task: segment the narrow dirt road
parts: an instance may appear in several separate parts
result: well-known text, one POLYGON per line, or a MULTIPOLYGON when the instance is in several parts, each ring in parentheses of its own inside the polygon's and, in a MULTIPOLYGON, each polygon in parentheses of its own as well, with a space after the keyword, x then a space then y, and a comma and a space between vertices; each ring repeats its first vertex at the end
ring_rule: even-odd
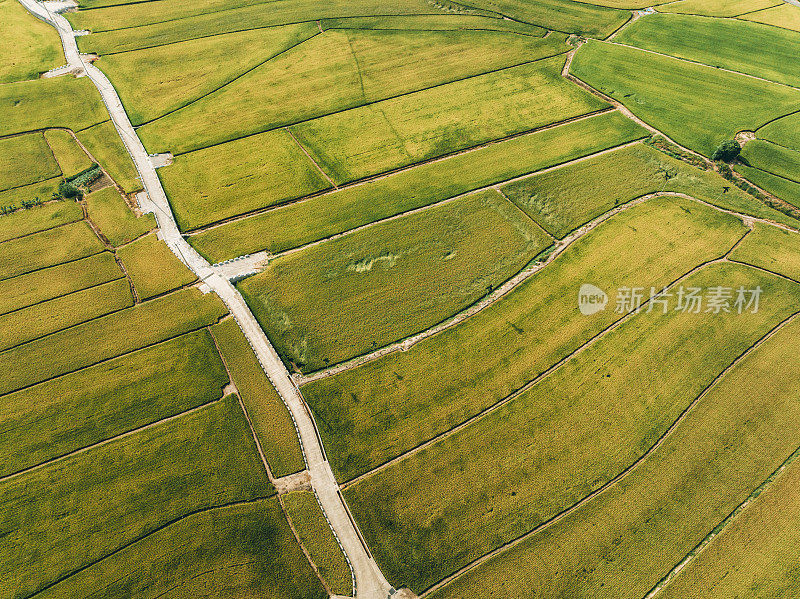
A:
MULTIPOLYGON (((197 253, 182 237, 159 179, 146 151, 131 124, 115 89, 105 75, 81 56, 70 23, 61 15, 52 11, 48 6, 35 0, 20 0, 21 4, 31 13, 56 28, 61 38, 69 67, 88 76, 100 93, 115 126, 137 169, 156 216, 163 240, 184 263, 223 300, 239 325, 257 356, 265 372, 277 390, 293 417, 301 443, 312 486, 353 570, 356 585, 355 596, 359 599, 385 599, 393 590, 372 557, 351 516, 342 496, 327 458, 312 415, 294 382, 240 294, 232 284, 213 270, 208 262, 197 253)), ((65 2, 57 8, 67 8, 65 2)))

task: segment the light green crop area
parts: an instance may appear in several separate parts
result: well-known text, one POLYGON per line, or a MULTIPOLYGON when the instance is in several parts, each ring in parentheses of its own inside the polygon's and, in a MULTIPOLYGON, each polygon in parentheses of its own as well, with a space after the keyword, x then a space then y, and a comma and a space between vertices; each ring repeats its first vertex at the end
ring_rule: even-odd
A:
POLYGON ((34 79, 44 72, 64 64, 64 56, 59 37, 55 30, 32 15, 16 0, 0 0, 0 20, 3 24, 3 34, 0 38, 0 53, 4 58, 0 70, 0 84, 28 79, 34 79))
POLYGON ((757 224, 753 232, 731 253, 731 259, 754 265, 796 280, 800 280, 800 234, 761 224, 757 224))
POLYGON ((495 190, 488 190, 396 219, 275 259, 264 271, 237 285, 284 360, 303 371, 311 371, 355 357, 434 325, 478 300, 517 272, 551 243, 551 239, 534 223, 495 190))

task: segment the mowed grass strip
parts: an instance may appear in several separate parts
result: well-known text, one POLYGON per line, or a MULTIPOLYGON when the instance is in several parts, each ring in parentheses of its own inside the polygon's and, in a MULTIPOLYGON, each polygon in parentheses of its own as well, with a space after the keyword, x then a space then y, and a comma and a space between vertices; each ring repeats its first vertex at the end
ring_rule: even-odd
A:
MULTIPOLYGON (((247 73, 224 87, 175 112, 142 127, 138 132, 149 151, 165 150, 180 153, 347 109, 471 76, 561 53, 569 49, 563 36, 555 35, 546 39, 498 32, 354 31, 329 31, 319 34, 318 34, 247 73)), ((131 65, 125 67, 137 81, 141 81, 142 74, 131 65)), ((160 77, 160 68, 147 77, 160 77)), ((127 60, 126 55, 120 55, 120 60, 127 60)))
POLYGON ((319 32, 316 23, 301 24, 239 32, 176 43, 159 47, 103 56, 97 64, 115 85, 134 125, 139 125, 177 109, 212 92, 277 54, 319 32), (237 58, 232 60, 232 52, 237 58))
POLYGON ((45 138, 57 160, 61 171, 65 177, 73 176, 93 166, 93 162, 76 141, 71 132, 61 129, 49 129, 44 132, 45 138))
POLYGON ((782 115, 800 109, 800 91, 776 84, 624 46, 591 40, 578 51, 571 66, 571 73, 590 85, 620 101, 638 116, 676 141, 707 156, 711 155, 718 144, 742 130, 754 130, 765 123, 782 115), (761 97, 769 97, 773 100, 768 103, 760 102, 761 97))
POLYGON ((155 218, 151 213, 137 217, 119 193, 115 187, 110 187, 87 195, 85 201, 88 216, 91 221, 96 224, 105 238, 114 246, 119 246, 138 238, 154 228, 156 224, 155 218))
POLYGON ((276 497, 249 503, 213 509, 184 518, 41 593, 41 599, 71 598, 79 595, 88 599, 136 597, 143 599, 158 599, 178 587, 189 596, 201 596, 211 588, 217 593, 238 597, 264 596, 285 599, 325 599, 327 595, 301 550, 285 519, 276 497))
POLYGON ((800 69, 792 59, 800 52, 800 33, 783 30, 777 30, 773 27, 732 19, 706 18, 675 14, 654 14, 638 20, 615 37, 614 41, 717 67, 722 67, 794 86, 800 85, 800 69))
MULTIPOLYGON (((790 597, 797 587, 796 562, 796 548, 800 540, 800 530, 797 525, 800 515, 796 498, 800 493, 800 465, 795 461, 771 483, 731 522, 729 526, 683 569, 678 577, 665 587, 661 594, 664 599, 674 599, 691 595, 699 599, 719 599, 749 595, 756 589, 760 597, 790 597)), ((797 385, 796 377, 790 383, 797 385)))
POLYGON ((56 298, 0 316, 0 351, 99 317, 132 306, 133 300, 129 283, 124 279, 116 280, 56 298))
POLYGON ((605 108, 608 104, 560 77, 565 57, 558 56, 496 72, 316 119, 290 128, 304 146, 339 184, 344 182, 390 170, 556 122, 605 108))
POLYGON ((740 265, 713 265, 685 280, 686 287, 763 288, 764 299, 757 313, 684 313, 671 307, 665 315, 659 305, 653 312, 641 312, 511 402, 454 435, 367 478, 344 492, 370 547, 394 584, 406 583, 418 593, 490 551, 522 535, 582 499, 628 467, 651 447, 704 388, 743 352, 796 309, 800 296, 800 286, 740 265))
POLYGON ((659 12, 690 14, 714 17, 732 17, 746 13, 776 6, 776 2, 772 0, 682 0, 674 3, 667 3, 656 8, 659 12))
MULTIPOLYGON (((101 54, 124 51, 231 32, 293 23, 312 22, 326 18, 372 15, 440 14, 440 10, 433 7, 424 0, 334 0, 321 4, 315 0, 274 0, 267 11, 261 4, 218 12, 190 16, 183 15, 180 21, 170 20, 166 10, 196 10, 197 7, 171 5, 164 1, 71 13, 66 16, 75 29, 91 29, 94 34, 78 39, 81 51, 101 54)), ((500 16, 495 13, 464 8, 461 14, 500 16)))
POLYGON ((288 131, 280 129, 214 146, 175 157, 173 164, 159 170, 159 175, 174 211, 179 225, 183 230, 194 229, 230 217, 330 188, 331 184, 307 156, 288 131))
POLYGON ((59 37, 52 27, 34 17, 20 4, 11 0, 0 0, 0 20, 3 24, 3 36, 0 42, 0 52, 6 59, 0 67, 0 84, 27 79, 36 79, 40 74, 63 64, 65 60, 59 37))
MULTIPOLYGON (((800 348, 800 322, 797 318, 729 371, 691 411, 663 443, 620 483, 612 487, 555 524, 487 562, 430 596, 436 599, 458 599, 471 596, 488 596, 511 599, 535 592, 542 597, 581 596, 614 599, 621 597, 642 597, 766 479, 800 444, 800 404, 796 401, 800 374, 795 356, 800 348)), ((734 563, 726 564, 726 576, 738 577, 734 563)), ((690 597, 702 596, 700 588, 691 587, 690 597)), ((747 570, 756 574, 760 563, 747 570)))
POLYGON ((140 304, 119 313, 111 314, 0 353, 0 395, 78 370, 147 346, 214 323, 226 313, 224 305, 215 295, 203 295, 198 289, 187 289, 150 302, 140 304))
POLYGON ((4 396, 0 413, 0 454, 3 458, 0 476, 8 475, 172 416, 220 398, 228 377, 208 331, 203 330, 178 337, 41 384, 4 396))
POLYGON ((763 224, 757 223, 753 232, 731 254, 731 259, 754 265, 783 275, 796 280, 800 280, 800 233, 791 232, 763 224))
POLYGON ((740 160, 747 165, 770 173, 774 175, 800 183, 800 152, 770 142, 757 139, 747 143, 743 149, 740 160))
POLYGON ((283 502, 294 527, 322 576, 334 594, 348 597, 353 594, 352 574, 348 563, 321 509, 313 491, 298 491, 283 495, 283 502))
POLYGON ((175 256, 166 244, 158 238, 152 234, 135 241, 117 250, 117 255, 122 262, 128 275, 133 283, 140 300, 144 300, 192 283, 197 278, 192 271, 175 256))
POLYGON ((780 5, 775 6, 740 16, 741 19, 765 24, 788 29, 795 31, 800 31, 800 13, 791 5, 782 2, 780 5))
POLYGON ((103 252, 86 258, 43 269, 11 279, 0 281, 0 314, 4 314, 100 284, 123 278, 124 274, 117 264, 112 253, 103 252))
POLYGON ((0 135, 4 135, 39 129, 59 127, 71 129, 75 131, 91 126, 108 118, 105 106, 91 81, 87 78, 58 77, 49 79, 11 83, 0 86, 0 112, 4 117, 0 123, 0 135))
MULTIPOLYGON (((41 206, 36 206, 26 210, 20 210, 11 214, 0 216, 0 243, 41 231, 82 220, 83 216, 82 208, 76 201, 64 200, 48 203, 41 206)), ((21 202, 15 205, 20 206, 21 202)))
POLYGON ((278 478, 299 472, 305 469, 305 462, 294 423, 286 406, 270 382, 235 320, 227 319, 213 326, 211 330, 221 354, 231 374, 232 379, 245 406, 266 459, 274 476, 278 478))
POLYGON ((453 427, 499 401, 581 346, 620 317, 611 308, 587 320, 578 310, 577 296, 581 286, 588 281, 609 293, 620 287, 660 288, 704 262, 722 256, 748 231, 739 219, 684 199, 660 198, 628 210, 603 223, 560 255, 556 260, 499 301, 456 326, 420 342, 405 352, 394 353, 354 369, 304 385, 302 389, 316 416, 330 460, 341 481, 350 480, 453 427))
POLYGON ((7 595, 18 593, 28 596, 93 563, 172 522, 199 510, 269 496, 274 493, 256 451, 245 420, 235 396, 230 397, 185 416, 110 442, 0 483, 0 522, 7 533, 0 542, 0 563, 9 576, 0 581, 0 591, 7 595))
POLYGON ((79 139, 87 149, 98 161, 109 175, 125 192, 130 193, 141 190, 142 186, 138 173, 126 149, 123 144, 115 127, 111 121, 105 121, 76 133, 79 139))
POLYGON ((639 144, 554 170, 517 181, 502 187, 502 191, 543 227, 559 238, 615 207, 647 194, 655 192, 680 192, 721 207, 757 217, 766 218, 796 226, 800 225, 797 221, 763 204, 714 172, 694 168, 645 144, 639 144))
POLYGON ((646 130, 616 112, 599 115, 487 146, 474 151, 425 164, 356 186, 302 201, 204 231, 190 237, 190 243, 209 260, 216 262, 265 249, 274 253, 297 247, 384 218, 440 201, 459 194, 583 156, 645 136, 646 130))
POLYGON ((61 171, 42 133, 38 132, 29 134, 0 139, 0 189, 5 190, 20 187, 52 178, 58 176, 61 171))
POLYGON ((17 239, 11 239, 0 244, 0 280, 16 276, 69 261, 86 257, 103 251, 105 247, 86 222, 76 222, 36 233, 17 239))
POLYGON ((510 278, 553 242, 538 226, 495 190, 488 190, 390 221, 273 260, 264 271, 241 282, 238 287, 285 362, 304 372, 317 370, 373 350, 427 328, 464 309, 510 278))

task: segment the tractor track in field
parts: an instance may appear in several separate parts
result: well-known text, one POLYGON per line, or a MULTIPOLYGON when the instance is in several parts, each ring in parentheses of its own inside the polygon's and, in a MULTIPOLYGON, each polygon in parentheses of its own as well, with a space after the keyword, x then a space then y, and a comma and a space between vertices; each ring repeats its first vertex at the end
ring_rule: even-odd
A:
POLYGON ((161 232, 162 239, 176 256, 197 275, 199 279, 225 303, 253 349, 265 373, 276 389, 293 418, 314 492, 351 568, 355 582, 354 593, 357 599, 385 599, 392 589, 374 560, 342 496, 327 457, 311 412, 278 355, 236 288, 212 269, 209 263, 188 244, 179 230, 166 195, 146 150, 134 129, 115 89, 106 76, 80 54, 71 25, 61 14, 51 12, 48 6, 34 0, 18 0, 30 13, 56 28, 61 38, 68 65, 74 70, 89 77, 99 92, 121 139, 138 171, 161 232))

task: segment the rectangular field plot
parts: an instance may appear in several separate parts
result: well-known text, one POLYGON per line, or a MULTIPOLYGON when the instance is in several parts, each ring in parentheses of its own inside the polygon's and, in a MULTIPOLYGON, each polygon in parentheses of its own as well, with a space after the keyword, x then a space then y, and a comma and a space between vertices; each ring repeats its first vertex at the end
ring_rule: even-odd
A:
POLYGON ((717 17, 732 17, 746 13, 776 6, 775 0, 681 0, 681 1, 664 5, 657 8, 660 12, 690 14, 717 17))
POLYGON ((57 160, 61 171, 65 177, 73 176, 93 166, 93 162, 82 148, 77 143, 70 132, 62 129, 48 129, 44 134, 46 140, 57 160))
POLYGON ((0 477, 11 474, 204 404, 221 397, 223 388, 229 380, 208 331, 198 331, 116 358, 95 366, 4 396, 0 413, 0 477))
MULTIPOLYGON (((26 210, 22 210, 0 217, 0 243, 41 231, 81 220, 84 215, 79 203, 69 200, 53 202, 26 210)), ((15 203, 19 208, 22 201, 15 203)), ((21 196, 25 199, 32 199, 25 196, 21 196)))
POLYGON ((717 145, 742 130, 754 130, 769 121, 797 109, 800 104, 800 90, 717 69, 610 43, 591 41, 577 52, 571 67, 571 73, 597 89, 619 100, 638 116, 676 141, 708 156, 712 154, 717 145), (771 97, 770 103, 761 102, 762 97, 771 97), (726 110, 717 110, 717 106, 726 106, 726 110))
POLYGON ((757 313, 688 313, 670 309, 665 315, 660 306, 650 313, 643 311, 569 361, 515 399, 449 437, 361 481, 345 492, 352 510, 377 558, 393 581, 413 581, 412 589, 420 592, 479 557, 516 538, 581 500, 643 456, 702 391, 738 356, 793 312, 800 297, 800 286, 741 265, 711 265, 682 282, 687 288, 720 285, 763 290, 763 300, 757 313))
POLYGON ((469 30, 496 31, 504 31, 542 37, 545 33, 545 29, 534 25, 502 18, 498 15, 488 16, 453 14, 428 14, 430 15, 373 16, 321 19, 322 30, 337 29, 409 30, 446 31, 469 30))
POLYGON ((561 239, 571 231, 612 209, 638 197, 655 192, 676 192, 683 193, 721 207, 750 215, 787 223, 797 227, 799 222, 763 204, 714 172, 700 170, 644 144, 637 144, 577 163, 517 181, 502 187, 504 193, 553 235, 561 239))
POLYGON ((110 187, 87 195, 85 199, 88 217, 98 228, 111 245, 118 246, 129 242, 145 234, 157 225, 153 214, 144 215, 137 217, 119 193, 115 187, 110 187))
MULTIPOLYGON (((491 596, 500 599, 514 599, 534 591, 541 596, 581 596, 611 599, 622 597, 642 597, 763 482, 800 444, 800 404, 796 401, 800 371, 795 357, 800 349, 800 323, 796 319, 738 363, 692 409, 665 440, 624 479, 551 526, 531 536, 430 596, 436 599, 458 599, 471 596, 491 596)), ((717 597, 701 594, 697 587, 677 587, 690 593, 665 594, 669 597, 717 597)), ((734 585, 741 577, 734 564, 726 563, 725 574, 734 585)), ((760 564, 750 562, 746 572, 757 574, 760 564)), ((749 538, 747 543, 758 543, 760 538, 749 538)), ((761 532, 768 523, 759 522, 761 532)), ((712 572, 708 583, 716 582, 712 572)), ((724 592, 720 597, 736 596, 724 592)))
POLYGON ((17 592, 33 593, 191 513, 218 506, 270 496, 274 492, 267 478, 235 395, 194 412, 0 482, 0 522, 9 533, 0 540, 0 566, 9 576, 0 581, 0 592, 7 595, 17 592))
POLYGON ((203 38, 152 48, 103 56, 97 64, 115 85, 132 122, 136 126, 178 109, 226 85, 272 57, 319 32, 316 23, 302 24, 240 32, 203 38), (236 54, 236 60, 231 59, 232 52, 236 54))
POLYGON ((800 234, 761 224, 756 224, 755 229, 731 255, 731 259, 754 265, 796 280, 800 281, 800 234))
POLYGON ((202 597, 210 591, 233 597, 274 597, 282 599, 324 599, 328 596, 297 543, 276 498, 271 498, 227 507, 215 508, 185 518, 120 551, 39 594, 42 599, 69 599, 79 596, 89 599, 136 597, 143 599, 159 599, 177 587, 188 597, 202 597))
POLYGON ((0 20, 3 24, 3 37, 0 43, 0 54, 12 58, 0 66, 0 84, 27 79, 36 79, 40 74, 64 64, 64 56, 58 34, 53 28, 33 16, 17 2, 5 1, 0 3, 0 20))
POLYGON ((0 282, 0 314, 7 313, 113 280, 124 278, 124 274, 117 264, 112 253, 104 252, 87 258, 40 270, 0 282))
POLYGON ((521 269, 552 242, 550 238, 512 204, 492 189, 408 215, 273 260, 265 271, 247 279, 237 285, 284 360, 305 372, 341 362, 428 328, 472 304, 521 269))
POLYGON ((213 263, 265 249, 275 253, 316 241, 374 221, 440 201, 459 194, 583 156, 645 136, 647 131, 615 111, 595 116, 484 147, 474 151, 429 163, 357 186, 312 198, 204 231, 190 237, 191 244, 213 263))
POLYGON ((318 568, 321 576, 325 579, 334 594, 348 597, 353 594, 353 585, 350 567, 320 508, 314 493, 310 491, 291 492, 284 496, 283 500, 290 518, 302 541, 318 568))
POLYGON ((724 255, 747 231, 739 219, 684 199, 658 198, 615 216, 575 243, 549 265, 499 301, 454 327, 418 343, 405 352, 394 353, 354 369, 304 385, 303 393, 316 415, 331 463, 342 481, 352 479, 466 420, 510 394, 620 318, 611 308, 588 319, 578 311, 577 296, 580 286, 588 281, 607 291, 623 286, 662 287, 704 262, 724 255))
POLYGON ((183 230, 192 229, 243 213, 332 187, 330 183, 307 156, 288 131, 277 130, 232 141, 175 157, 173 164, 158 171, 179 225, 183 230))
POLYGON ((133 302, 130 285, 126 279, 119 279, 53 299, 0 316, 0 351, 93 319, 132 306, 133 302))
POLYGON ((740 16, 741 19, 765 24, 788 29, 795 31, 800 31, 800 12, 793 6, 783 2, 782 1, 779 5, 740 16))
POLYGON ((268 379, 262 367, 236 322, 232 318, 216 324, 211 330, 221 354, 231 374, 232 379, 245 406, 266 459, 274 476, 278 478, 299 472, 305 468, 305 463, 294 422, 286 406, 268 379))
POLYGON ((143 189, 138 177, 138 173, 112 122, 106 121, 76 133, 79 139, 93 156, 97 159, 104 169, 125 192, 130 193, 143 189))
POLYGON ((691 16, 666 14, 653 14, 640 19, 617 36, 614 41, 682 58, 753 75, 781 83, 797 86, 800 81, 800 66, 792 59, 800 53, 800 33, 778 30, 772 27, 737 20, 700 18, 691 16))
POLYGON ((796 151, 800 151, 800 110, 777 119, 761 127, 757 132, 759 138, 796 151))
POLYGON ((198 289, 188 289, 94 320, 0 353, 0 395, 87 367, 118 356, 214 323, 226 313, 224 305, 214 294, 202 295, 198 289))
POLYGON ((741 159, 745 164, 785 179, 800 183, 800 151, 795 151, 763 140, 754 140, 747 143, 742 152, 741 159))
POLYGON ((0 139, 0 190, 5 190, 20 187, 52 178, 58 176, 61 171, 42 133, 32 133, 28 134, 0 139))
POLYGON ((339 183, 390 170, 524 131, 605 108, 607 104, 562 78, 560 74, 565 59, 559 56, 529 64, 438 87, 310 121, 290 128, 306 149, 314 155, 332 177, 339 183))
MULTIPOLYGON (((342 31, 335 30, 313 35, 306 33, 308 40, 269 60, 269 55, 263 56, 264 63, 190 105, 142 127, 139 132, 148 150, 180 153, 352 108, 365 104, 503 68, 566 52, 568 48, 563 35, 553 35, 546 39, 498 32, 342 31)), ((125 53, 117 59, 124 62, 125 70, 140 83, 140 74, 125 53)), ((160 65, 151 77, 162 78, 160 65)))
POLYGON ((144 300, 192 283, 197 278, 193 272, 175 256, 165 243, 157 239, 156 235, 151 234, 119 249, 117 253, 131 279, 140 300, 144 300))
POLYGON ((800 207, 800 184, 759 169, 747 167, 739 164, 735 167, 737 172, 745 177, 754 184, 792 205, 796 207, 800 207))
POLYGON ((86 222, 77 222, 4 242, 0 246, 0 280, 16 276, 69 261, 86 257, 103 251, 105 247, 86 222))

